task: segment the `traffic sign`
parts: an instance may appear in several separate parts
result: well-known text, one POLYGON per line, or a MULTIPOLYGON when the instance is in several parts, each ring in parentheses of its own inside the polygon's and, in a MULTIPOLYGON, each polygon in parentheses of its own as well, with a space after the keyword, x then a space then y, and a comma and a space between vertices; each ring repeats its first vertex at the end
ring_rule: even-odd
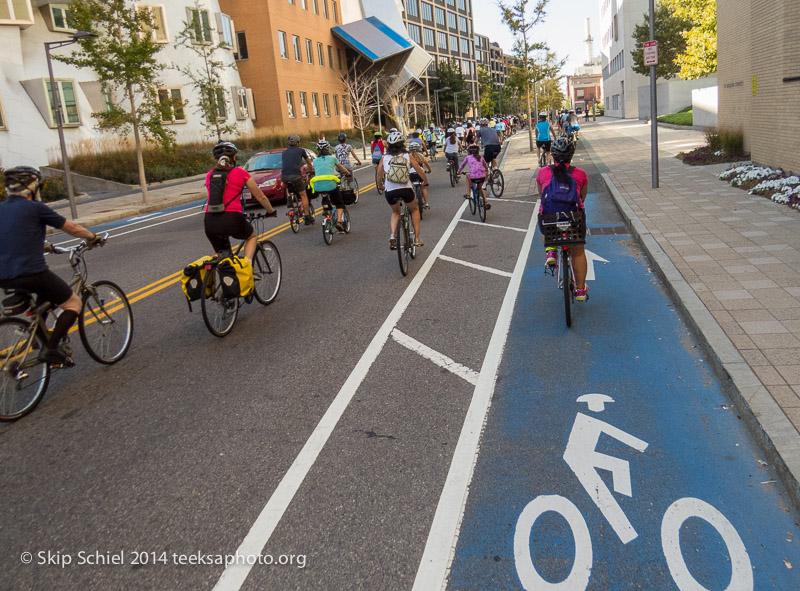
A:
POLYGON ((658 64, 658 42, 654 40, 655 41, 648 41, 643 43, 644 57, 644 66, 654 66, 658 64))

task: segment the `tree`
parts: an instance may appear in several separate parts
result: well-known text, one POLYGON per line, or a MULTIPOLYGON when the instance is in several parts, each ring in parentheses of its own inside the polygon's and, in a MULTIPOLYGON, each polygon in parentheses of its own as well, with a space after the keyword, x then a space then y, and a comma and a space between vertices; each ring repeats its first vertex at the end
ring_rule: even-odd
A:
POLYGON ((409 128, 409 119, 408 106, 409 102, 417 96, 420 90, 417 84, 410 81, 402 87, 398 87, 392 95, 391 100, 392 105, 402 108, 402 115, 398 117, 400 129, 404 134, 409 128))
MULTIPOLYGON (((539 59, 529 61, 527 71, 524 66, 524 62, 520 61, 510 68, 506 88, 516 88, 523 96, 533 88, 534 103, 533 107, 537 113, 552 107, 552 97, 549 93, 547 97, 540 96, 540 92, 545 82, 550 82, 549 88, 554 84, 558 87, 558 82, 561 78, 560 71, 566 62, 565 58, 559 60, 554 52, 549 51, 546 45, 540 43, 536 45, 539 55, 544 51, 544 55, 539 59)), ((514 49, 520 52, 520 45, 516 44, 514 49)))
POLYGON ((471 99, 469 93, 465 78, 461 70, 460 61, 456 59, 442 60, 438 66, 437 78, 430 85, 430 93, 434 96, 434 91, 448 86, 449 90, 439 93, 439 106, 443 119, 455 119, 456 107, 459 113, 465 113, 471 99))
POLYGON ((663 0, 674 12, 676 17, 683 18, 691 23, 690 28, 682 33, 686 43, 686 50, 677 56, 676 61, 680 68, 680 76, 685 79, 695 79, 715 73, 717 69, 717 45, 716 12, 717 0, 663 0))
POLYGON ((363 157, 367 158, 365 135, 364 131, 369 125, 378 107, 375 94, 376 86, 376 74, 365 71, 356 70, 355 63, 341 77, 342 84, 347 94, 354 128, 361 131, 363 157))
MULTIPOLYGON (((519 48, 518 55, 521 59, 524 73, 530 72, 530 52, 540 47, 542 44, 531 44, 528 40, 528 35, 536 24, 543 21, 546 15, 545 8, 549 0, 537 0, 531 16, 527 15, 528 4, 529 0, 516 0, 515 4, 509 6, 498 1, 502 14, 503 21, 517 38, 519 48)), ((527 113, 529 124, 528 128, 529 134, 529 146, 531 153, 534 149, 533 129, 530 96, 530 77, 525 75, 525 95, 527 99, 527 113)), ((536 92, 534 83, 534 93, 536 92)))
MULTIPOLYGON (((658 56, 659 62, 656 68, 656 78, 670 79, 676 76, 680 71, 680 67, 676 61, 679 55, 686 50, 686 42, 682 34, 690 27, 689 21, 675 15, 669 5, 662 0, 656 6, 654 17, 654 27, 655 39, 658 43, 658 56)), ((635 48, 631 53, 633 60, 633 71, 648 76, 652 67, 644 65, 643 43, 650 40, 649 19, 649 14, 645 13, 643 17, 643 21, 635 26, 633 36, 635 43, 635 48)))
MULTIPOLYGON (((222 140, 222 135, 235 133, 238 129, 237 123, 225 123, 224 115, 229 111, 227 98, 223 83, 222 76, 227 68, 237 69, 234 64, 226 65, 217 55, 220 51, 227 52, 227 46, 221 42, 217 44, 204 43, 200 16, 203 6, 196 0, 194 6, 190 9, 192 16, 191 22, 184 21, 184 29, 177 35, 175 48, 184 47, 195 54, 196 59, 172 67, 185 76, 195 89, 199 98, 196 112, 200 115, 208 137, 216 137, 218 142, 222 140)), ((210 38, 210 31, 214 29, 209 27, 207 31, 210 38)))
POLYGON ((481 114, 488 114, 496 112, 495 106, 496 88, 493 82, 491 74, 487 68, 482 65, 478 65, 477 69, 480 94, 479 110, 481 114))
POLYGON ((149 140, 155 140, 165 147, 173 146, 175 133, 164 126, 162 120, 162 109, 158 98, 159 74, 165 67, 156 57, 163 45, 154 42, 153 35, 154 24, 148 10, 128 7, 125 0, 73 0, 69 6, 76 29, 97 33, 98 38, 84 38, 79 41, 80 48, 69 56, 56 58, 80 68, 89 67, 96 73, 103 88, 113 96, 125 96, 129 105, 129 111, 115 103, 105 111, 93 113, 98 128, 124 135, 132 132, 134 137, 143 203, 148 203, 147 183, 142 153, 141 136, 149 140))

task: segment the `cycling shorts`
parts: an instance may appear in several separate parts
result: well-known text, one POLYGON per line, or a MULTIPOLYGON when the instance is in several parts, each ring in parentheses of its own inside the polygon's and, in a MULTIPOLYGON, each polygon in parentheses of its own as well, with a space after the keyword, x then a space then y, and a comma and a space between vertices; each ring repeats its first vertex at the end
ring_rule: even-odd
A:
POLYGON ((549 141, 541 141, 537 140, 536 143, 537 148, 544 148, 545 153, 546 152, 550 152, 551 151, 552 141, 548 140, 549 141))
POLYGON ((286 184, 287 188, 290 193, 295 193, 299 195, 306 190, 306 184, 303 180, 303 177, 300 175, 282 175, 282 182, 286 184))
POLYGON ((485 146, 484 153, 484 159, 488 163, 495 159, 498 154, 499 154, 501 150, 501 146, 499 145, 490 144, 490 145, 485 146))
POLYGON ((410 182, 415 183, 423 183, 422 179, 418 173, 414 172, 410 172, 409 174, 409 178, 410 182))
POLYGON ((471 178, 469 179, 471 184, 475 183, 480 185, 482 186, 485 182, 486 181, 485 177, 482 177, 478 178, 471 178))
POLYGON ((385 192, 385 198, 389 205, 392 206, 401 200, 407 204, 413 203, 416 199, 416 195, 414 190, 409 188, 403 188, 385 192))
POLYGON ((341 191, 339 187, 338 187, 332 191, 324 192, 319 193, 323 195, 322 200, 322 205, 324 209, 330 209, 331 205, 341 209, 345 206, 343 197, 341 191))
POLYGON ((73 291, 65 281, 53 272, 48 269, 34 274, 17 277, 12 279, 0 280, 0 288, 7 289, 23 290, 37 295, 37 304, 48 302, 58 306, 62 305, 73 295, 73 291))
POLYGON ((249 238, 254 232, 253 227, 242 213, 230 211, 231 212, 213 213, 206 213, 204 220, 205 233, 215 252, 231 249, 229 237, 241 240, 249 238))

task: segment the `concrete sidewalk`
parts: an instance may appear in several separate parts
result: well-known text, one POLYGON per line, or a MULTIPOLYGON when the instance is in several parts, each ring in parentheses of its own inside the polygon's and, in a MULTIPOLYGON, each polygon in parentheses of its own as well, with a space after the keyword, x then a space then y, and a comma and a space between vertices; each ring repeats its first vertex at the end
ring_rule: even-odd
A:
POLYGON ((800 506, 800 306, 800 212, 735 188, 715 176, 727 166, 697 167, 685 165, 673 156, 705 143, 702 131, 659 129, 660 189, 651 189, 650 126, 638 121, 602 119, 582 125, 582 140, 578 149, 588 150, 627 221, 706 349, 707 357, 721 377, 744 420, 766 449, 769 458, 778 468, 796 502, 800 506))

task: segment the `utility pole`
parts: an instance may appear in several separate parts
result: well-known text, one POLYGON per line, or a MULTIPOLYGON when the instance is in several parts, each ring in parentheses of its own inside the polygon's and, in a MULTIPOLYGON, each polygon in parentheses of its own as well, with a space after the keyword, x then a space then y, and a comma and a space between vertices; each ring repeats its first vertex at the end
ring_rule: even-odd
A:
MULTIPOLYGON (((657 119, 657 90, 656 65, 650 65, 650 109, 651 131, 651 158, 652 180, 652 188, 659 188, 658 142, 657 119)), ((649 22, 650 42, 655 41, 654 32, 655 28, 654 21, 654 6, 655 0, 649 0, 649 22)))

